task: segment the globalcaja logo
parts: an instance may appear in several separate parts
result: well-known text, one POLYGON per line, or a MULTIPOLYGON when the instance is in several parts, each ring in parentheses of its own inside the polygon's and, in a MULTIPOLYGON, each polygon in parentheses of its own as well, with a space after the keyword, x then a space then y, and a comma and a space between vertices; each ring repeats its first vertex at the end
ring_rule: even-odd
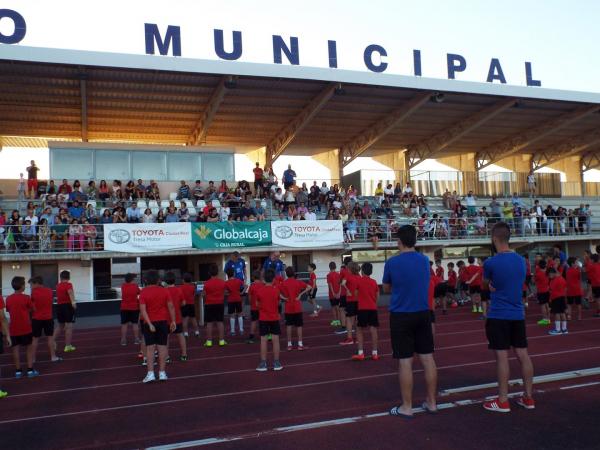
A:
POLYGON ((117 229, 109 232, 109 240, 115 244, 123 244, 128 243, 131 237, 130 233, 126 230, 122 229, 117 229))
POLYGON ((288 239, 292 237, 293 235, 293 231, 291 227, 286 225, 279 225, 275 230, 275 235, 281 239, 288 239))
POLYGON ((201 226, 195 230, 195 234, 203 240, 207 238, 212 232, 213 231, 204 225, 201 226))

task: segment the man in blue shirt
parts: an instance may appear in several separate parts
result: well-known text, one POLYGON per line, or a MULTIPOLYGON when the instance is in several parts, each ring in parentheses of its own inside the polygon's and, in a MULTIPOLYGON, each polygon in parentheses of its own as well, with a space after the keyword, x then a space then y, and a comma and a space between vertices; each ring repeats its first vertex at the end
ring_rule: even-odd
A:
POLYGON ((294 170, 292 170, 291 165, 288 165, 288 169, 283 173, 283 177, 284 189, 286 190, 294 185, 296 176, 296 174, 294 170))
POLYGON ((83 215, 84 211, 83 207, 81 207, 78 201, 74 201, 71 207, 69 207, 68 212, 71 217, 76 219, 80 219, 83 215))
POLYGON ((234 277, 240 279, 245 283, 246 276, 245 273, 246 264, 243 258, 239 257, 239 252, 236 251, 232 253, 230 259, 226 263, 224 267, 224 272, 226 272, 231 268, 234 272, 234 277))
POLYGON ((524 307, 522 301, 522 287, 525 281, 526 271, 526 264, 524 258, 512 251, 509 246, 510 232, 509 226, 503 222, 498 222, 492 229, 492 242, 497 254, 484 262, 484 286, 488 286, 491 293, 491 299, 485 327, 490 349, 495 351, 496 355, 499 390, 498 398, 485 402, 483 406, 487 410, 506 413, 510 412, 510 404, 508 400, 508 392, 510 371, 509 366, 509 349, 513 347, 521 366, 525 394, 517 400, 517 404, 527 409, 534 409, 535 405, 532 395, 533 373, 533 366, 527 350, 526 327, 524 317, 524 307))
POLYGON ((394 358, 399 360, 399 374, 402 404, 389 410, 391 415, 407 418, 413 418, 412 407, 413 373, 412 365, 414 354, 418 355, 424 369, 427 388, 427 397, 422 407, 430 412, 437 412, 436 394, 437 384, 437 368, 433 357, 434 345, 428 299, 430 275, 428 258, 415 250, 417 235, 416 228, 406 224, 398 230, 398 247, 401 253, 386 261, 382 283, 384 292, 391 293, 390 306, 390 334, 394 358))
POLYGON ((275 271, 275 274, 283 277, 285 270, 285 264, 281 261, 279 252, 272 252, 269 257, 264 263, 263 268, 263 273, 270 269, 275 271))

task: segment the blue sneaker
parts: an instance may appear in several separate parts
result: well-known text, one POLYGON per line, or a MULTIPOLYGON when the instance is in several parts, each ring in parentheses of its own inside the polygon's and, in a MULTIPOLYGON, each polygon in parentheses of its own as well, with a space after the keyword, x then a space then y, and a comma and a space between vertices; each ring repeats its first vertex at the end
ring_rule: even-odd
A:
POLYGON ((28 378, 32 378, 38 376, 39 376, 39 372, 37 370, 33 369, 34 370, 29 370, 27 373, 28 378))
POLYGON ((279 360, 275 360, 273 364, 273 370, 275 371, 279 371, 283 369, 283 366, 281 364, 279 360))
POLYGON ((18 370, 20 371, 16 371, 15 374, 15 378, 18 379, 22 378, 22 371, 18 370))
POLYGON ((560 331, 555 330, 551 330, 547 333, 550 335, 557 336, 555 335, 560 335, 564 334, 560 331))
POLYGON ((264 361, 261 360, 256 370, 260 372, 264 372, 268 370, 267 363, 268 362, 264 361))

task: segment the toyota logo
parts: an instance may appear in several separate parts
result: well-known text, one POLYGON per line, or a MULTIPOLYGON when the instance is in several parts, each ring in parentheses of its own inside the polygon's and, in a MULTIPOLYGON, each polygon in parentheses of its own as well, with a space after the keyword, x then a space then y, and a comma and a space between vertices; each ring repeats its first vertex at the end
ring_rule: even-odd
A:
POLYGON ((292 228, 286 225, 281 225, 276 228, 275 232, 276 236, 282 239, 288 239, 292 237, 293 233, 293 232, 292 228))
POLYGON ((130 239, 130 234, 127 230, 121 229, 117 229, 109 232, 109 236, 108 236, 110 241, 116 244, 123 244, 127 243, 130 239))

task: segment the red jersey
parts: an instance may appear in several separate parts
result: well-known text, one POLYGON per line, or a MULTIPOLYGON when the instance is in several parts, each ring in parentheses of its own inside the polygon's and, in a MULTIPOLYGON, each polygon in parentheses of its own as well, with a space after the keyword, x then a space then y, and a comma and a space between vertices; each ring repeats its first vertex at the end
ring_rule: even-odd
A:
POLYGON ((541 268, 536 268, 534 279, 537 291, 537 293, 545 293, 549 291, 549 280, 545 270, 539 269, 541 268))
POLYGON ((326 279, 328 284, 329 298, 332 299, 340 292, 340 284, 341 280, 340 275, 337 271, 330 271, 327 275, 326 279))
POLYGON ((316 274, 313 272, 311 272, 309 276, 309 285, 312 289, 316 288, 316 284, 317 280, 316 274))
POLYGON ((550 292, 550 299, 551 301, 558 298, 562 297, 566 297, 567 285, 565 279, 561 276, 558 275, 551 279, 549 284, 550 292))
POLYGON ((431 277, 430 278, 430 279, 428 291, 428 307, 430 311, 433 311, 435 308, 434 296, 436 284, 436 277, 435 276, 431 277))
POLYGON ((148 316, 151 322, 164 321, 170 321, 170 316, 168 307, 168 303, 173 303, 167 289, 157 285, 151 285, 142 289, 139 298, 141 306, 145 304, 148 316))
POLYGON ((347 293, 347 302, 358 302, 358 298, 355 297, 358 283, 360 276, 348 272, 345 277, 347 293))
POLYGON ((196 289, 196 285, 193 283, 185 283, 179 286, 184 298, 184 305, 194 305, 195 303, 196 289))
POLYGON ((274 287, 280 287, 284 280, 284 278, 280 275, 276 275, 272 283, 274 287))
POLYGON ((357 283, 358 297, 358 310, 377 310, 377 297, 379 289, 377 282, 373 279, 368 276, 360 276, 357 283))
POLYGON ((430 277, 435 275, 435 270, 434 272, 433 266, 430 265, 430 277))
POLYGON ((253 282, 250 286, 248 290, 248 295, 250 303, 250 307, 252 311, 254 311, 258 310, 258 308, 256 303, 258 290, 265 286, 260 280, 253 282))
POLYGON ((34 308, 32 318, 36 320, 52 320, 53 316, 52 313, 53 293, 51 289, 46 287, 37 287, 31 290, 31 298, 34 308))
POLYGON ((435 271, 435 275, 441 280, 443 281, 444 279, 444 268, 440 266, 438 267, 437 267, 435 271))
MULTIPOLYGON (((342 267, 339 273, 340 273, 340 283, 341 285, 342 281, 346 279, 347 275, 351 274, 350 273, 345 267, 342 267)), ((344 286, 342 286, 341 289, 341 296, 347 296, 347 288, 344 286)))
POLYGON ((583 292, 581 285, 581 270, 578 266, 574 266, 567 269, 566 275, 567 291, 567 296, 573 297, 582 296, 583 292))
POLYGON ((461 283, 466 283, 467 280, 466 275, 467 275, 465 269, 467 268, 464 266, 458 269, 458 278, 461 283))
POLYGON ((529 259, 525 259, 526 265, 526 276, 531 276, 532 272, 531 271, 531 265, 529 259))
POLYGON ((71 300, 68 294, 69 290, 73 290, 73 287, 71 283, 67 281, 62 281, 57 284, 56 288, 57 304, 70 304, 71 300))
POLYGON ((241 294, 241 290, 244 284, 242 280, 234 277, 229 279, 225 283, 225 288, 228 294, 228 303, 239 303, 242 301, 241 294))
POLYGON ((457 274, 453 269, 449 269, 451 270, 448 270, 448 287, 455 288, 457 283, 457 274))
POLYGON ((5 305, 3 297, 0 294, 0 310, 5 308, 5 305))
POLYGON ((282 295, 287 298, 285 305, 285 314, 294 314, 302 312, 302 307, 301 302, 299 298, 300 293, 308 287, 307 284, 295 278, 289 278, 281 284, 280 290, 282 295))
POLYGON ((9 295, 6 300, 6 309, 10 316, 9 332, 11 336, 19 336, 31 334, 32 330, 30 317, 30 313, 33 309, 33 304, 29 296, 21 293, 14 293, 16 294, 9 295))
POLYGON ((259 311, 259 321, 278 321, 280 317, 279 314, 280 289, 272 285, 264 285, 263 287, 257 290, 257 299, 259 311))
POLYGON ((205 304, 224 304, 224 299, 226 285, 225 281, 219 278, 213 277, 204 283, 205 304))
POLYGON ((470 286, 477 287, 482 285, 482 276, 483 274, 482 267, 477 265, 470 265, 465 268, 465 274, 466 282, 472 279, 470 286))
POLYGON ((600 287, 600 263, 595 263, 591 262, 585 265, 585 269, 587 274, 588 280, 592 287, 600 287))
POLYGON ((170 296, 173 306, 175 310, 175 320, 176 324, 182 323, 181 308, 184 301, 184 296, 179 287, 173 285, 166 288, 170 296))
POLYGON ((121 287, 122 300, 120 310, 135 311, 139 310, 139 298, 140 290, 139 286, 135 283, 123 283, 121 287))

